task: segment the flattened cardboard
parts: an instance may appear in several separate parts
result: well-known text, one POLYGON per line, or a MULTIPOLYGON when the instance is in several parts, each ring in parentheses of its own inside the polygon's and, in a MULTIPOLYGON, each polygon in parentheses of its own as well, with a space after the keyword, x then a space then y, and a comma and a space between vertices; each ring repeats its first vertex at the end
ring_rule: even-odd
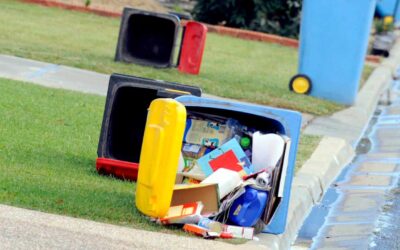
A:
POLYGON ((160 219, 160 223, 168 225, 169 224, 179 224, 196 223, 202 218, 201 213, 202 208, 203 210, 203 204, 200 202, 194 202, 196 203, 191 203, 175 206, 171 206, 168 211, 168 214, 164 217, 160 219))
POLYGON ((291 145, 291 141, 287 136, 283 136, 283 137, 285 141, 285 149, 283 161, 283 165, 282 169, 279 184, 278 197, 283 197, 285 183, 286 181, 286 176, 288 167, 289 153, 291 145))
POLYGON ((218 192, 218 184, 201 184, 185 185, 177 184, 174 188, 172 197, 171 206, 175 206, 189 203, 201 201, 203 203, 204 207, 201 214, 207 214, 214 213, 218 212, 220 203, 218 192))
POLYGON ((290 138, 284 136, 285 142, 284 152, 273 172, 270 194, 269 195, 269 199, 266 206, 262 219, 266 225, 269 223, 275 212, 282 199, 284 186, 285 184, 286 174, 288 162, 288 158, 290 151, 290 138))
POLYGON ((242 149, 236 139, 232 139, 227 142, 218 148, 198 159, 197 162, 200 167, 207 177, 220 168, 225 168, 234 171, 239 172, 243 176, 253 173, 254 171, 253 167, 250 161, 247 157, 242 149))

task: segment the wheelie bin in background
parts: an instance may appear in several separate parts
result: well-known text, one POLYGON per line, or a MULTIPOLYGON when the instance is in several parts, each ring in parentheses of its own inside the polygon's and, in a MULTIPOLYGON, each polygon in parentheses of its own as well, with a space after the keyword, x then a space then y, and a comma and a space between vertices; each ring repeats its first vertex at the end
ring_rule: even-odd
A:
POLYGON ((297 93, 305 94, 347 105, 353 104, 356 98, 361 77, 365 58, 367 52, 368 42, 376 4, 376 0, 304 0, 303 3, 300 38, 299 63, 298 74, 292 78, 289 85, 290 89, 297 93))
POLYGON ((178 16, 172 14, 152 12, 125 7, 123 12, 115 57, 115 61, 121 61, 127 63, 132 63, 159 68, 173 67, 178 66, 178 70, 185 73, 194 74, 199 74, 201 63, 206 41, 207 27, 203 24, 193 21, 188 21, 182 30, 182 39, 179 44, 179 32, 181 29, 181 22, 178 16), (176 57, 176 46, 179 50, 176 57))
POLYGON ((376 10, 376 15, 382 19, 376 21, 375 34, 374 41, 372 45, 371 52, 372 55, 380 55, 386 57, 390 56, 390 51, 396 41, 397 37, 393 31, 393 27, 399 25, 400 17, 400 11, 399 6, 400 0, 378 0, 376 10))
POLYGON ((376 12, 378 16, 385 19, 386 18, 390 18, 388 19, 397 24, 400 20, 400 0, 377 0, 376 12))
POLYGON ((179 32, 180 21, 177 16, 168 14, 148 12, 131 8, 124 8, 123 14, 122 16, 117 48, 115 58, 116 61, 121 61, 125 62, 157 67, 161 68, 166 67, 170 67, 174 65, 174 57, 175 45, 179 32))

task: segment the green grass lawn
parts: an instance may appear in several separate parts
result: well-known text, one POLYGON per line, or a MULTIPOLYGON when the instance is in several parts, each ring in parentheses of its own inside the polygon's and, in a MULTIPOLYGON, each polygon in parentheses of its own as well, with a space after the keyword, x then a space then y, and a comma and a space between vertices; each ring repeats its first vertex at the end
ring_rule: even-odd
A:
POLYGON ((310 157, 318 145, 322 138, 322 136, 309 135, 301 134, 299 144, 298 153, 296 159, 295 171, 299 170, 303 165, 310 157))
POLYGON ((30 208, 43 211, 85 218, 119 224, 124 224, 151 229, 161 229, 147 221, 145 217, 141 216, 134 206, 134 194, 135 184, 104 177, 98 175, 95 169, 96 147, 99 135, 105 99, 101 97, 59 90, 45 88, 8 80, 0 79, 0 136, 0 203, 30 208))
MULTIPOLYGON (((49 212, 150 230, 169 231, 165 228, 151 223, 139 213, 134 204, 135 183, 116 180, 112 178, 98 175, 95 169, 96 153, 105 101, 103 97, 62 90, 52 89, 0 78, 0 203, 49 212)), ((302 135, 298 155, 298 159, 302 162, 309 157, 318 141, 319 137, 311 137, 302 135)))
POLYGON ((201 86, 206 93, 273 106, 293 109, 318 115, 329 114, 342 108, 342 106, 308 96, 297 95, 288 91, 288 83, 291 77, 297 73, 297 51, 294 49, 266 43, 242 40, 208 33, 207 42, 200 76, 185 75, 174 69, 158 69, 113 62, 119 29, 119 19, 102 17, 95 15, 23 3, 18 1, 2 0, 0 6, 0 53, 14 55, 43 61, 72 66, 109 74, 114 72, 201 86))

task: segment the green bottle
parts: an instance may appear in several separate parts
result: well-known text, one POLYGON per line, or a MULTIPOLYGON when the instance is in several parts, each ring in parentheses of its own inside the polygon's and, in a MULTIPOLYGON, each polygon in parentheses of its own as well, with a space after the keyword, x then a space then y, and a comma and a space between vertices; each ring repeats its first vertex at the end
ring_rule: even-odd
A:
POLYGON ((249 149, 251 141, 250 138, 246 137, 242 137, 240 140, 240 145, 244 150, 249 149))

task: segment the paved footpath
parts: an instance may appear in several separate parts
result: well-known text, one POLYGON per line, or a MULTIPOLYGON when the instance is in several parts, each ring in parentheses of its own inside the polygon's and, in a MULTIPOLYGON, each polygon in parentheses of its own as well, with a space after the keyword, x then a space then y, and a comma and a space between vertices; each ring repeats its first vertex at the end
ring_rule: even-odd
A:
POLYGON ((0 77, 38 84, 47 87, 58 88, 77 91, 87 93, 105 96, 107 93, 109 79, 109 75, 102 74, 86 70, 79 69, 71 67, 36 61, 17 57, 0 54, 0 77))
POLYGON ((188 237, 182 237, 175 235, 165 234, 134 229, 86 220, 57 215, 50 214, 2 205, 0 205, 0 249, 4 250, 9 249, 118 249, 222 249, 241 249, 237 246, 215 241, 211 241, 188 237))

